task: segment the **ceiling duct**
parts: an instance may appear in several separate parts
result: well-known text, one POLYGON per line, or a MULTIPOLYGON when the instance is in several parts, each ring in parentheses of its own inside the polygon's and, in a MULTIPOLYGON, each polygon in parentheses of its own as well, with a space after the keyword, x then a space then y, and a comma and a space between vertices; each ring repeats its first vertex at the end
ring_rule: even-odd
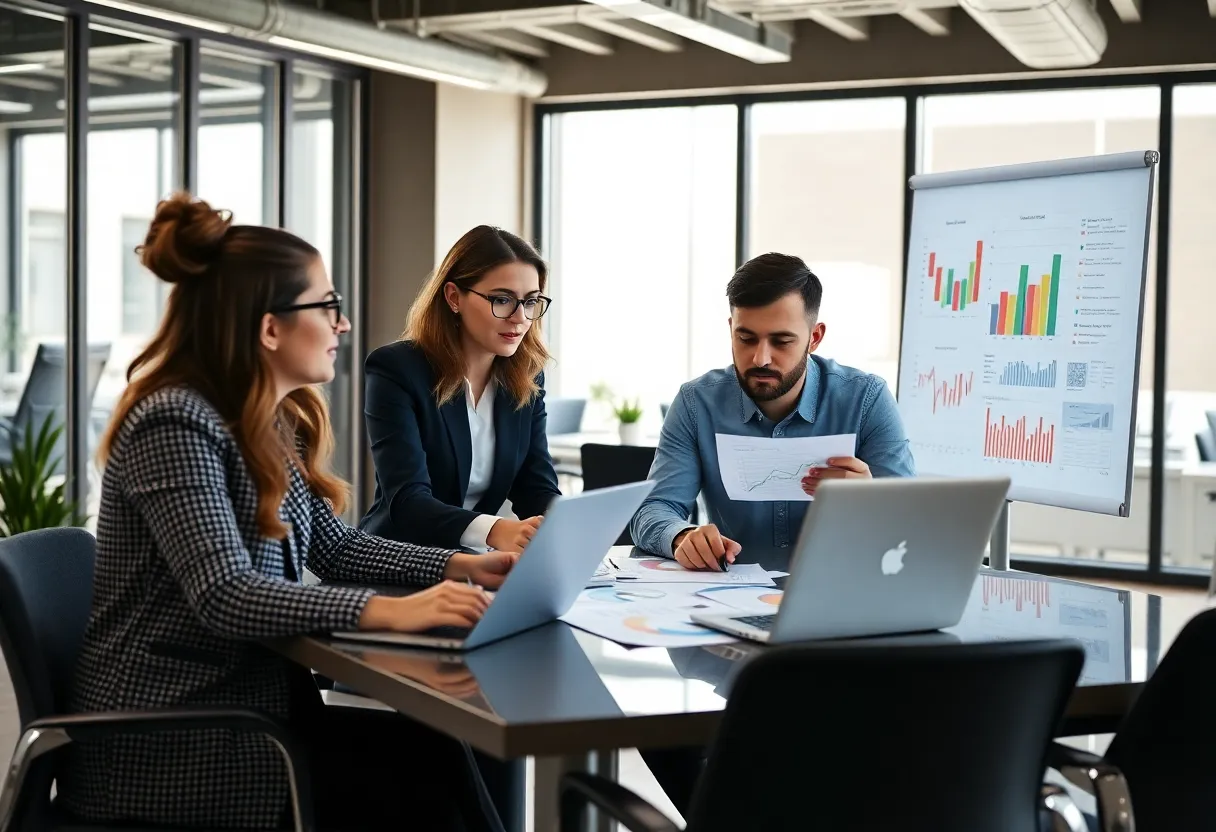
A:
POLYGON ((1037 69, 1054 69, 1090 66, 1100 60, 1107 44, 1107 33, 1093 0, 963 0, 962 7, 996 40, 1025 65, 1037 69))
POLYGON ((427 80, 538 98, 547 86, 546 76, 534 68, 505 56, 490 54, 435 39, 427 39, 305 7, 286 4, 281 0, 126 0, 88 0, 94 4, 114 8, 270 44, 324 58, 427 80))
POLYGON ((614 10, 620 14, 669 32, 755 63, 771 63, 788 62, 791 56, 792 38, 788 31, 777 24, 760 23, 736 14, 710 7, 705 0, 588 0, 596 5, 614 10))

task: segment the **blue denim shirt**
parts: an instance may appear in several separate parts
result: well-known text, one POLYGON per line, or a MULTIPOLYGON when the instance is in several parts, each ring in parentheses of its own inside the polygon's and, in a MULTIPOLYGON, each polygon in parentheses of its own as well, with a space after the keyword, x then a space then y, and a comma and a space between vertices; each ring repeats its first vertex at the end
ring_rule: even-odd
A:
POLYGON ((631 534, 638 548, 671 558, 673 538, 691 525, 687 522, 699 492, 703 492, 710 519, 723 535, 740 543, 746 553, 748 546, 783 549, 795 541, 810 502, 804 501, 747 502, 729 500, 722 483, 716 448, 715 434, 773 437, 801 437, 856 433, 857 445, 854 455, 868 464, 874 476, 914 476, 914 461, 895 401, 882 378, 812 355, 807 365, 806 383, 797 409, 778 424, 766 418, 738 382, 734 367, 712 371, 682 386, 664 422, 650 478, 656 485, 631 522, 631 534))

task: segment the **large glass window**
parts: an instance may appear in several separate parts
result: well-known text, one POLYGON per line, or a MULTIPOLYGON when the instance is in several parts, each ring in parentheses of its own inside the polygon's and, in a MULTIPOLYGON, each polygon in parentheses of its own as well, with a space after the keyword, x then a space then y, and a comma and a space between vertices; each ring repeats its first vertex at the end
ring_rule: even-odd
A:
POLYGON ((236 222, 244 224, 276 224, 277 189, 273 95, 277 66, 272 62, 205 44, 202 48, 200 84, 200 127, 198 141, 197 195, 218 208, 230 209, 236 222))
POLYGON ((898 358, 902 277, 903 195, 906 185, 903 158, 905 103, 902 98, 756 104, 750 111, 751 183, 749 222, 749 257, 773 250, 802 257, 821 280, 825 289, 819 319, 827 324, 827 334, 821 354, 883 376, 894 391, 898 358))
POLYGON ((1196 462, 1216 462, 1216 378, 1213 374, 1211 358, 1216 352, 1216 335, 1210 322, 1210 311, 1216 303, 1216 287, 1210 277, 1216 246, 1212 233, 1212 220, 1216 211, 1216 84, 1178 86, 1173 93, 1173 147, 1170 162, 1173 171, 1169 246, 1169 300, 1167 358, 1168 443, 1179 459, 1171 464, 1167 479, 1167 502, 1171 483, 1176 482, 1181 511, 1177 511, 1178 532, 1165 551, 1166 564, 1210 569, 1216 542, 1216 526, 1209 494, 1216 491, 1216 477, 1196 462))
MULTIPOLYGON (((553 269, 554 320, 548 337, 558 361, 547 382, 563 396, 587 397, 595 384, 605 384, 620 396, 643 400, 643 424, 658 426, 659 404, 671 401, 681 383, 712 368, 730 364, 725 287, 735 267, 735 166, 737 111, 733 105, 706 106, 565 113, 551 117, 549 226, 544 237, 553 269)), ((588 409, 583 429, 594 429, 603 412, 588 409)))
MULTIPOLYGON (((924 99, 922 133, 922 170, 932 172, 1157 148, 1160 96, 1158 87, 933 96, 924 99)), ((1147 561, 1150 502, 1149 494, 1152 411, 1152 328, 1156 233, 1154 225, 1150 235, 1145 320, 1142 338, 1136 449, 1130 517, 1118 518, 1022 503, 1015 504, 1010 512, 1013 554, 1056 555, 1139 562, 1147 561)), ((1172 547, 1171 514, 1181 502, 1172 498, 1167 484, 1165 550, 1172 547)))

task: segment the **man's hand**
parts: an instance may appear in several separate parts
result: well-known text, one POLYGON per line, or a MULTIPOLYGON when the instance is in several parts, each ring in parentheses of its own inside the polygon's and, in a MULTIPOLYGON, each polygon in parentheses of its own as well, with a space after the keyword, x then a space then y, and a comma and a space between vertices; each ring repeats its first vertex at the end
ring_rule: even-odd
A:
POLYGON ((728 563, 733 563, 741 549, 740 544, 721 535, 715 525, 710 524, 682 532, 673 541, 674 556, 676 561, 686 569, 720 571, 719 560, 724 557, 728 563))
POLYGON ((501 585, 519 557, 516 552, 491 551, 484 554, 457 553, 450 557, 445 568, 444 577, 455 581, 470 580, 475 584, 491 589, 496 589, 501 585))
POLYGON ((523 551, 539 527, 543 518, 537 516, 521 520, 514 520, 503 518, 495 521, 487 537, 487 546, 492 549, 517 552, 523 551))
POLYGON ((869 467, 864 461, 854 457, 836 457, 827 460, 828 467, 812 467, 801 481, 803 491, 807 494, 813 496, 819 485, 823 480, 840 478, 842 479, 873 478, 869 467))

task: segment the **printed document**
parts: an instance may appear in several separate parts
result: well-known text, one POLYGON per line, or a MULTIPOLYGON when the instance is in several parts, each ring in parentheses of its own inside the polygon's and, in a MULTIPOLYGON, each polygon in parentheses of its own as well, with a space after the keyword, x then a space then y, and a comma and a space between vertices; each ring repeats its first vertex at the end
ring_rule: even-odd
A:
POLYGON ((811 467, 824 466, 829 458, 855 455, 856 434, 790 438, 772 438, 716 434, 718 458, 724 488, 729 498, 738 501, 809 501, 814 499, 803 491, 801 481, 811 467))

